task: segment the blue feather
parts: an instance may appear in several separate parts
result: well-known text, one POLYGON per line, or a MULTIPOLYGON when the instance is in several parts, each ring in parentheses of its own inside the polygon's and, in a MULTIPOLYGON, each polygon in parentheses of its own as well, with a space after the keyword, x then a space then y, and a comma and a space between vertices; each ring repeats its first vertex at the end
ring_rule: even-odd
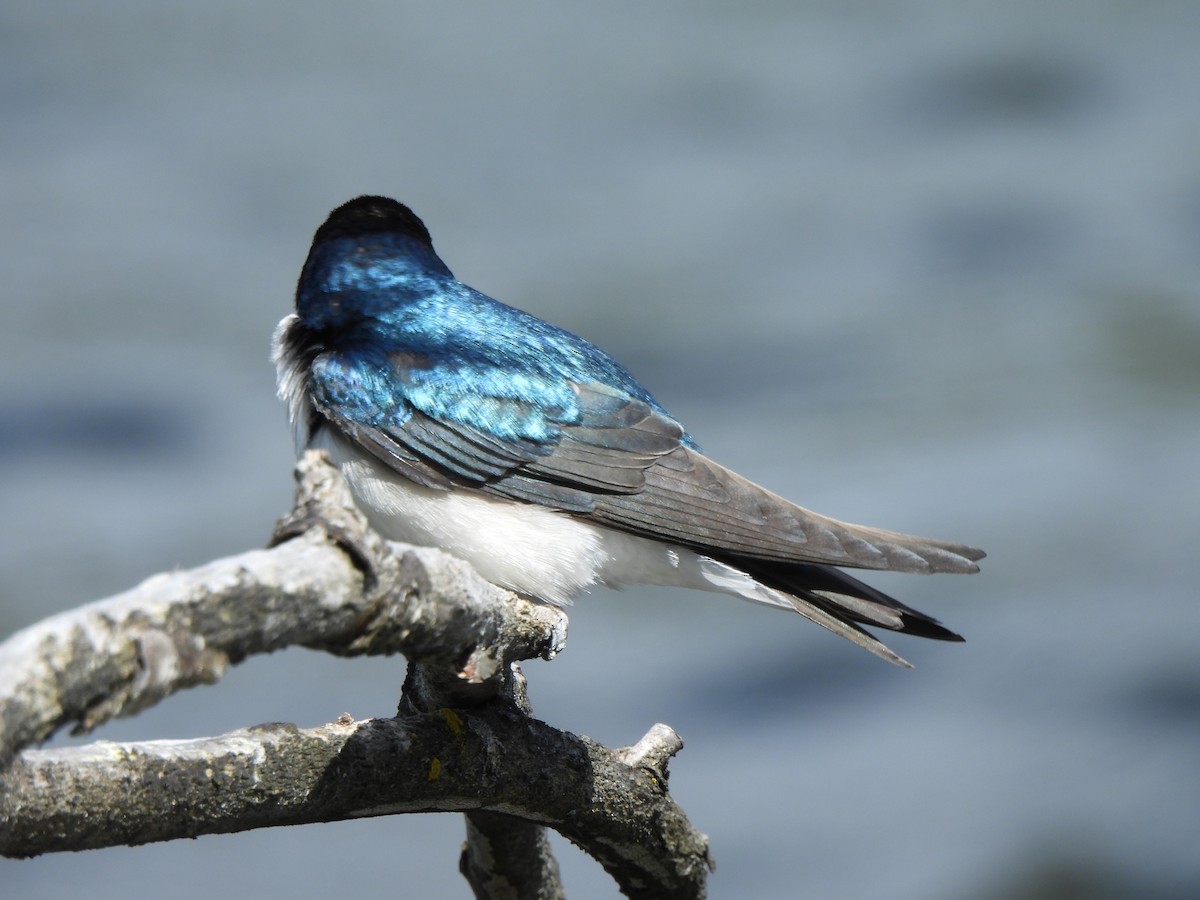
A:
MULTIPOLYGON (((324 343, 340 349, 323 351, 312 365, 312 391, 320 403, 363 425, 403 427, 414 408, 433 418, 463 424, 508 440, 558 441, 561 426, 580 424, 586 413, 572 384, 599 383, 666 416, 666 412, 627 370, 604 351, 573 334, 459 283, 431 249, 405 236, 371 235, 367 240, 340 238, 315 247, 297 290, 297 310, 302 322, 324 343)), ((681 440, 695 446, 686 434, 681 440)))

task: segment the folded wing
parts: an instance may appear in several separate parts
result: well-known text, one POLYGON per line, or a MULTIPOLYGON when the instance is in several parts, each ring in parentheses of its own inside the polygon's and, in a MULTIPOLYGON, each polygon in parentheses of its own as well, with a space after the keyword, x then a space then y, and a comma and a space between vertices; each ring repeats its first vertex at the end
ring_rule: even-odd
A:
POLYGON ((482 397, 472 406, 460 404, 454 408, 486 412, 449 418, 443 409, 424 408, 403 392, 403 380, 388 384, 389 408, 323 402, 319 371, 314 371, 314 405, 332 424, 401 475, 435 489, 461 489, 548 506, 605 526, 688 548, 732 566, 783 595, 804 616, 888 660, 904 662, 860 627, 866 625, 942 640, 962 640, 936 621, 832 567, 918 572, 975 572, 984 552, 966 545, 845 523, 802 508, 710 460, 692 445, 679 423, 655 406, 609 385, 572 383, 566 402, 540 403, 529 397, 482 397), (506 423, 504 430, 491 426, 494 420, 506 423))

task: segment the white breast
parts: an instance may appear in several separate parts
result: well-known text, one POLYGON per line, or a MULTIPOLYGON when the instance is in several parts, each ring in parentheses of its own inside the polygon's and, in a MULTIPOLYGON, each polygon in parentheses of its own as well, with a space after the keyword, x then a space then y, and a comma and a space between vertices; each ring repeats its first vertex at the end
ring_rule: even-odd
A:
POLYGON ((311 446, 326 450, 346 476, 359 503, 374 528, 389 539, 425 546, 438 547, 472 564, 484 578, 496 584, 559 604, 569 604, 573 595, 595 583, 606 556, 598 529, 552 510, 535 505, 489 498, 472 492, 432 490, 401 477, 326 427, 314 434, 311 446))

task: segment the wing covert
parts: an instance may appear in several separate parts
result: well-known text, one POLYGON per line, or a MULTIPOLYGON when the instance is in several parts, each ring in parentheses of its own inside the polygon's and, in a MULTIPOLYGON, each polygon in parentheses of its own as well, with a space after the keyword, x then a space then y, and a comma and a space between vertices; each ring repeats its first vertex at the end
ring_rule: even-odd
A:
POLYGON ((598 383, 526 378, 516 385, 485 371, 469 376, 408 353, 385 362, 320 355, 312 366, 312 400, 318 412, 358 444, 400 474, 427 486, 448 487, 454 483, 505 497, 582 512, 592 509, 592 494, 633 493, 644 489, 644 471, 662 456, 678 448, 685 436, 682 426, 654 406, 615 387, 598 383))

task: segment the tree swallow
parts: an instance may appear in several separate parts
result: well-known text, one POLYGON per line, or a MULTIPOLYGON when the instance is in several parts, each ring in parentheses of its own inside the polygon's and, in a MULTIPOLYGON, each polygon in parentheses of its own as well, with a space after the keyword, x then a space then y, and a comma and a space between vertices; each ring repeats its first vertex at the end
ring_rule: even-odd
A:
POLYGON ((795 612, 895 664, 909 665, 860 626, 867 625, 939 640, 963 640, 937 622, 834 567, 912 572, 976 572, 983 552, 969 546, 844 523, 801 508, 707 458, 683 427, 612 357, 583 339, 461 284, 435 252, 427 228, 409 208, 391 199, 365 195, 338 207, 318 229, 298 281, 295 312, 282 319, 272 339, 279 394, 288 406, 298 448, 324 448, 344 474, 370 524, 387 539, 443 549, 471 564, 489 582, 559 606, 595 585, 660 584, 715 591, 795 612))

